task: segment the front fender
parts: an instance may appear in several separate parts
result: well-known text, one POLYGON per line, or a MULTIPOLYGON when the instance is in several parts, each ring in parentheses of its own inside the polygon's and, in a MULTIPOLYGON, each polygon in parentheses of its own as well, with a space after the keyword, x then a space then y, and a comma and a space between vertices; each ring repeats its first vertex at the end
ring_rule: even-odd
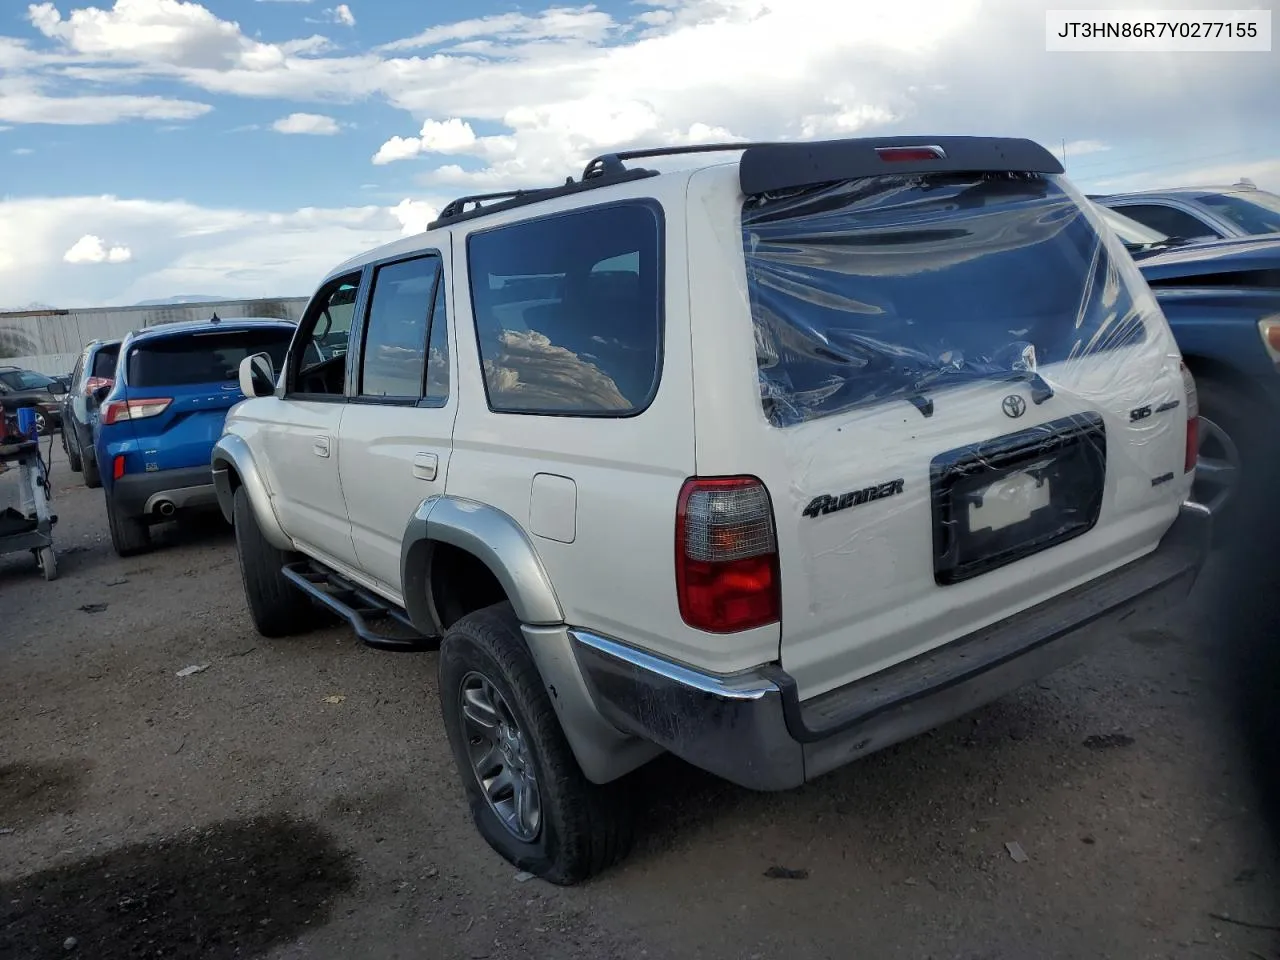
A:
POLYGON ((252 452, 244 439, 236 434, 224 434, 214 445, 211 457, 213 481, 221 511, 228 522, 233 522, 234 495, 237 486, 243 486, 249 499, 249 503, 264 537, 277 549, 291 551, 295 549, 293 544, 282 528, 274 511, 268 489, 256 465, 252 452))

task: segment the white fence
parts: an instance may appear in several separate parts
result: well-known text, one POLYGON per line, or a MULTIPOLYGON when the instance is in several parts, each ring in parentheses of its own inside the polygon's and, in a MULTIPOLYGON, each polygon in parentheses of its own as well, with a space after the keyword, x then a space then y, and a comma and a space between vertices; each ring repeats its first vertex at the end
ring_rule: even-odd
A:
POLYGON ((138 307, 23 311, 0 313, 0 365, 13 365, 51 375, 70 373, 84 347, 93 339, 120 339, 131 331, 166 323, 208 319, 215 312, 223 318, 244 317, 271 317, 298 322, 307 302, 306 297, 192 303, 138 307))

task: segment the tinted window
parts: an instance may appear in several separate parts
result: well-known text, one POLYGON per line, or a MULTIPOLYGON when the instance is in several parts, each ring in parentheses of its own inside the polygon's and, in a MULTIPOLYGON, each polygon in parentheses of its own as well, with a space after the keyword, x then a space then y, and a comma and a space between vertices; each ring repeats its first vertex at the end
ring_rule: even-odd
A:
POLYGON ((1212 229, 1194 216, 1169 206, 1153 204, 1125 204, 1117 208, 1122 214, 1170 237, 1178 237, 1186 239, 1218 236, 1212 229))
POLYGON ((261 352, 269 353, 277 370, 283 361, 293 332, 288 329, 230 330, 169 336, 143 342, 131 348, 127 363, 127 381, 130 387, 141 388, 237 382, 239 365, 246 356, 261 352))
POLYGON ((450 355, 448 329, 444 284, 443 280, 437 285, 435 302, 432 311, 428 357, 426 392, 426 397, 431 400, 446 401, 450 390, 450 355))
POLYGON ((1265 191, 1251 191, 1247 193, 1213 194, 1198 198, 1202 203, 1246 233, 1252 235, 1280 232, 1280 197, 1265 191))
POLYGON ((13 390, 30 390, 46 388, 53 383, 53 379, 37 372, 24 370, 0 373, 0 381, 13 390))
POLYGON ((363 396, 421 398, 423 389, 428 333, 428 321, 439 269, 439 260, 434 257, 424 257, 378 267, 374 276, 364 342, 360 391, 363 396))
POLYGON ((661 254, 659 213, 646 203, 625 203, 531 221, 472 235, 468 244, 471 292, 489 405, 494 411, 619 416, 647 408, 657 385, 661 345, 661 254))
POLYGON ((92 377, 107 379, 114 379, 119 350, 119 344, 100 348, 95 354, 93 360, 92 377))
POLYGON ((1042 366, 1141 341, 1146 331, 1129 282, 1140 283, 1126 257, 1126 275, 1119 274, 1095 223, 1054 177, 965 174, 915 178, 898 176, 846 181, 782 197, 748 199, 742 213, 743 245, 763 407, 773 424, 787 425, 883 401, 931 398, 934 391, 957 382, 1025 378, 1042 366))

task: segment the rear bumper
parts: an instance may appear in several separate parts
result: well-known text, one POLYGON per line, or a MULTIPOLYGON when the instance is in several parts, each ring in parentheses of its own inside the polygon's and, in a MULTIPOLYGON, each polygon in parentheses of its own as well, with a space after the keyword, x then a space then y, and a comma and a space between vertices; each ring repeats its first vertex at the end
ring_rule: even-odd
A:
POLYGON ((115 507, 126 515, 160 520, 170 513, 191 509, 203 509, 217 506, 217 499, 210 466, 199 466, 138 474, 128 474, 113 481, 111 497, 115 507), (173 506, 173 511, 167 511, 166 503, 173 506))
POLYGON ((582 630, 570 630, 574 651, 597 709, 619 730, 652 741, 689 762, 747 788, 769 791, 793 788, 853 760, 943 724, 1080 658, 1108 629, 1175 604, 1190 591, 1209 552, 1212 520, 1205 508, 1188 503, 1154 552, 1117 570, 931 652, 805 702, 799 700, 795 681, 775 665, 728 677, 705 674, 582 630))

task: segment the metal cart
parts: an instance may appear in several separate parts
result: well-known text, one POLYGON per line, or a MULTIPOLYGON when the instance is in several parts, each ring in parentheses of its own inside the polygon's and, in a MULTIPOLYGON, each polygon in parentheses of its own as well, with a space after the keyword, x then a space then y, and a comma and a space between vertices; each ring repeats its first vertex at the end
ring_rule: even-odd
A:
POLYGON ((57 569, 52 532, 57 519, 50 510, 51 496, 47 465, 41 454, 38 440, 18 431, 8 409, 0 418, 0 461, 7 469, 1 476, 10 479, 16 470, 18 486, 18 509, 11 507, 0 512, 0 554, 31 551, 46 581, 56 579, 57 569))

